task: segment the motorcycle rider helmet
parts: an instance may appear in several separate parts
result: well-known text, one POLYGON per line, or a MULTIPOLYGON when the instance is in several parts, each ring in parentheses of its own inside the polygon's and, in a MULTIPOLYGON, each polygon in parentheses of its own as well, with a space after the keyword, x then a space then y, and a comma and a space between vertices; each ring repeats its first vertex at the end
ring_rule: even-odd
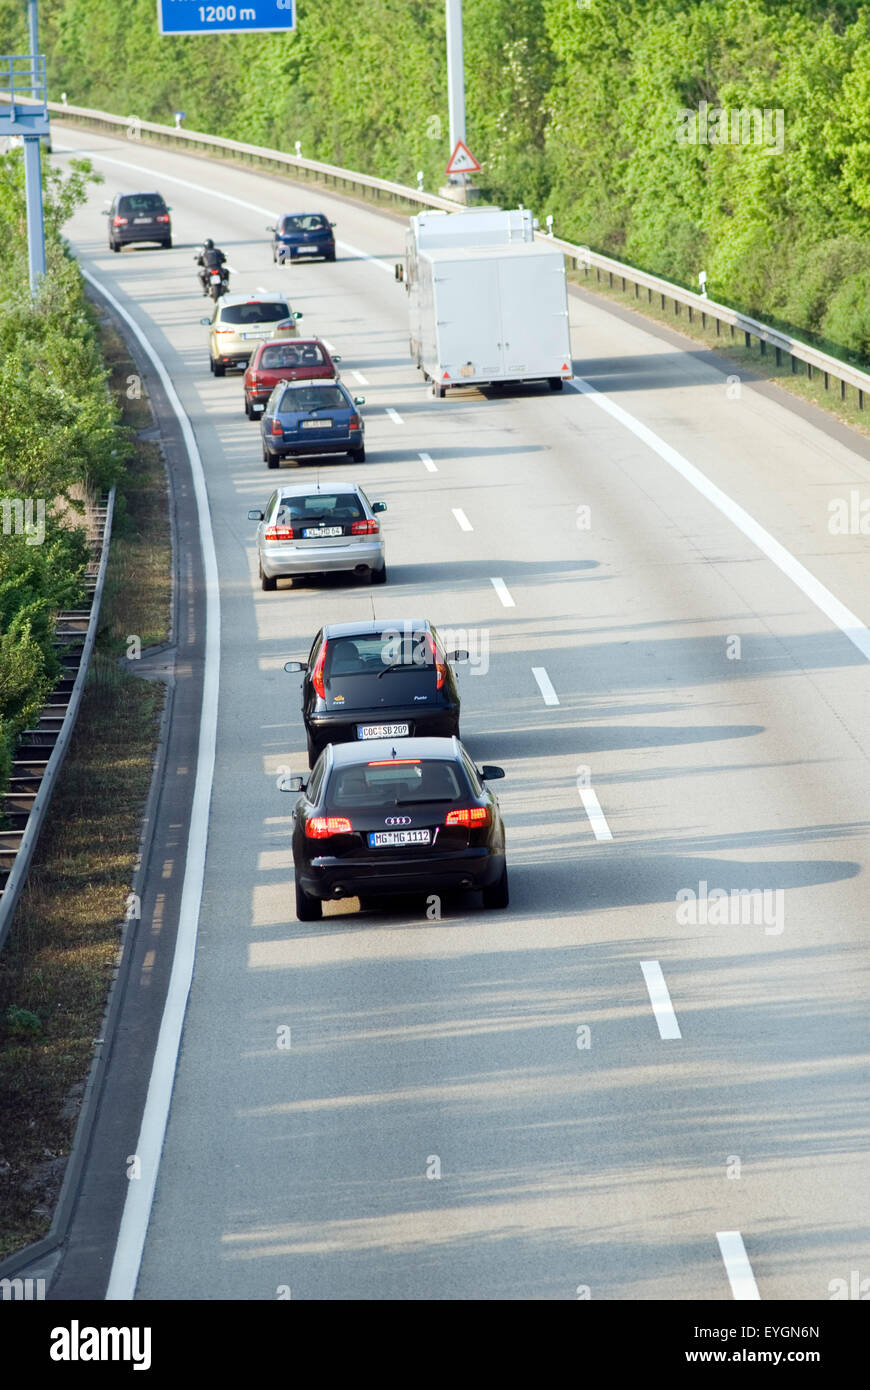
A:
POLYGON ((214 241, 210 238, 206 238, 203 244, 205 249, 214 249, 214 241))

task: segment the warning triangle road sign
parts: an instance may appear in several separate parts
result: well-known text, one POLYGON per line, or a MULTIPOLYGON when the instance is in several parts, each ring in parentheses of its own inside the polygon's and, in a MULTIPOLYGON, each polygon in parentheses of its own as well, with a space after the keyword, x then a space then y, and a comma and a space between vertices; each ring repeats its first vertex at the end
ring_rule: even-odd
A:
POLYGON ((452 154, 446 170, 446 174, 465 173, 480 171, 481 167, 462 140, 458 140, 452 154))

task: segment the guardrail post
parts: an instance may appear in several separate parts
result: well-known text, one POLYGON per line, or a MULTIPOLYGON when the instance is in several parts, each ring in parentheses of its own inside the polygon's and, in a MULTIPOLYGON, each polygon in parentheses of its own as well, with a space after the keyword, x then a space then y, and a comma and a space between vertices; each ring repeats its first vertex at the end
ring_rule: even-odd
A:
POLYGON ((762 356, 766 355, 766 342, 764 338, 759 338, 760 346, 760 351, 762 356))
POLYGON ((829 388, 829 374, 826 370, 823 375, 824 375, 824 385, 826 390, 830 389, 829 388))
POLYGON ((807 361, 807 376, 808 380, 813 381, 813 368, 811 363, 807 361))
POLYGON ((791 354, 791 369, 793 375, 797 372, 797 360, 793 354, 791 354))
POLYGON ((844 379, 840 379, 840 395, 841 401, 846 402, 846 383, 844 379))
POLYGON ((730 336, 732 340, 735 338, 735 328, 733 324, 729 324, 730 332, 730 336))
POLYGON ((751 348, 751 336, 749 332, 745 330, 745 346, 747 349, 751 348))
POLYGON ((864 410, 864 392, 860 387, 858 390, 858 405, 860 410, 864 410))
POLYGON ((775 358, 776 366, 781 366, 781 350, 777 345, 775 348, 775 358))
POLYGON ((721 322, 717 317, 715 321, 716 323, 716 337, 721 336, 721 322))
POLYGON ((689 322, 692 323, 693 321, 693 310, 691 305, 688 306, 688 314, 689 322))

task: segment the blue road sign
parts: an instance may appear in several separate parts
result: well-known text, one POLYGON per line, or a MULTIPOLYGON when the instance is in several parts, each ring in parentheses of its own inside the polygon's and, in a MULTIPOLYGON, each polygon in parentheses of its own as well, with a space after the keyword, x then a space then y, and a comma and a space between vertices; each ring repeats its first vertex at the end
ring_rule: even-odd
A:
POLYGON ((157 0, 160 33, 166 35, 182 35, 212 33, 257 32, 288 32, 295 29, 295 0, 241 0, 237 3, 202 3, 198 0, 157 0))

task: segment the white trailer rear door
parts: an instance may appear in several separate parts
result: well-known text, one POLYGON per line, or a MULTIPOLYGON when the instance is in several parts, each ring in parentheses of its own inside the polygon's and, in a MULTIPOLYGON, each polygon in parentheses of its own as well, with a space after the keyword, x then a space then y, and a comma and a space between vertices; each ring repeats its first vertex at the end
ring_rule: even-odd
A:
POLYGON ((491 373, 498 374, 503 371, 502 335, 499 308, 498 263, 481 258, 472 260, 437 261, 435 265, 438 358, 441 368, 449 373, 450 381, 461 383, 464 377, 486 378, 491 373))
POLYGON ((563 361, 571 362, 563 354, 570 349, 563 261, 560 255, 505 257, 499 264, 505 373, 519 376, 560 375, 563 361))

